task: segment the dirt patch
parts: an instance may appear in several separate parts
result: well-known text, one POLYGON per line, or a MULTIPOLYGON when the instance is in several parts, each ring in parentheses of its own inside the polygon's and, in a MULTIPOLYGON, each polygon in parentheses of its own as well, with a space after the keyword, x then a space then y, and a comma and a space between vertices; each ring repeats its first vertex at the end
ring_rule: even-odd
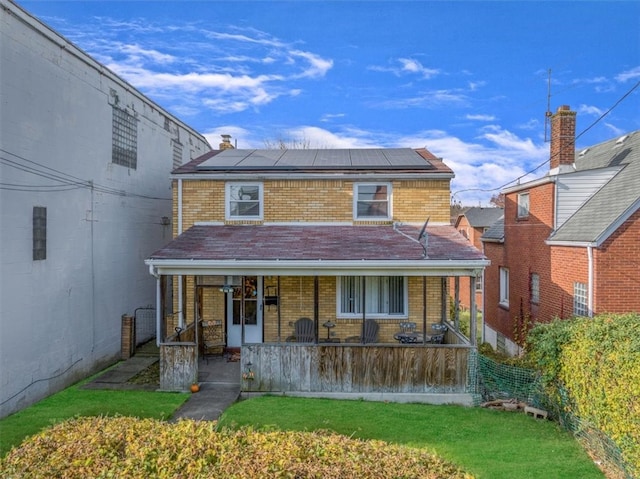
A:
POLYGON ((159 386, 159 378, 160 374, 159 367, 159 361, 156 361, 151 365, 147 368, 131 378, 126 382, 130 384, 147 385, 155 385, 159 386))

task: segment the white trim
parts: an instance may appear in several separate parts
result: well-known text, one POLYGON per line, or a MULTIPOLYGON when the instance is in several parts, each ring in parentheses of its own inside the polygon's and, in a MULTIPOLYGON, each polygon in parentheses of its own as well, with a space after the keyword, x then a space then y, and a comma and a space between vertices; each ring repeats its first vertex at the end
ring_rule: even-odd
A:
POLYGON ((510 293, 510 275, 509 268, 503 267, 499 267, 499 304, 504 307, 508 308, 510 303, 509 299, 510 293))
POLYGON ((593 242, 583 242, 574 241, 576 242, 569 241, 565 241, 545 240, 545 244, 552 246, 578 247, 593 247, 598 245, 593 242))
POLYGON ((587 302, 588 316, 593 318, 593 305, 594 293, 593 289, 594 277, 593 252, 592 246, 587 247, 588 267, 588 272, 587 295, 587 302))
POLYGON ((471 276, 479 268, 484 268, 491 263, 487 260, 459 261, 438 260, 406 261, 325 261, 321 260, 299 261, 258 260, 254 261, 220 260, 173 260, 147 259, 144 263, 154 268, 158 274, 169 275, 251 275, 337 276, 471 276))
POLYGON ((556 176, 546 176, 529 182, 514 186, 505 188, 500 191, 503 193, 508 194, 535 187, 549 183, 556 183, 556 176))
POLYGON ((183 231, 183 186, 182 181, 180 178, 178 181, 178 219, 177 232, 179 236, 183 231))

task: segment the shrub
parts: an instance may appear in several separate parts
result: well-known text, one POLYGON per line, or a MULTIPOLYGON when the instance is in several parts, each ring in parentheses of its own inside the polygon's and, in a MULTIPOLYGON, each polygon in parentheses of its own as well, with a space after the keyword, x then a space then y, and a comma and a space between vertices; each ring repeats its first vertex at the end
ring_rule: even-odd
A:
POLYGON ((461 479, 474 477, 428 452, 378 441, 361 441, 331 433, 294 432, 217 429, 215 422, 201 422, 186 420, 171 424, 151 419, 139 419, 126 417, 102 418, 77 418, 57 425, 27 440, 19 447, 12 450, 0 463, 6 477, 56 477, 75 478, 98 477, 155 478, 183 477, 196 478, 222 477, 229 478, 259 477, 266 478, 336 478, 348 477, 371 478, 393 478, 461 479))
POLYGON ((536 326, 529 335, 529 354, 543 372, 543 378, 548 394, 559 405, 561 413, 570 413, 595 426, 613 440, 620 449, 624 460, 636 473, 640 472, 640 315, 636 314, 620 315, 603 315, 593 318, 578 318, 550 323, 536 326))

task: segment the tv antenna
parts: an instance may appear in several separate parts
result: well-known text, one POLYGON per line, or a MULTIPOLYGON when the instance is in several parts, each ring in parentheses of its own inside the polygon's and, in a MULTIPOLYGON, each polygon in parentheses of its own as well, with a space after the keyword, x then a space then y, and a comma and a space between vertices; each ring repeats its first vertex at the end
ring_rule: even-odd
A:
POLYGON ((422 227, 418 236, 418 241, 421 245, 423 249, 423 257, 427 259, 428 232, 426 231, 427 227, 430 217, 428 217, 422 227))
POLYGON ((548 72, 547 101, 547 109, 545 113, 544 141, 546 142, 550 141, 548 135, 548 130, 552 114, 550 106, 551 92, 551 69, 548 69, 547 74, 548 72))

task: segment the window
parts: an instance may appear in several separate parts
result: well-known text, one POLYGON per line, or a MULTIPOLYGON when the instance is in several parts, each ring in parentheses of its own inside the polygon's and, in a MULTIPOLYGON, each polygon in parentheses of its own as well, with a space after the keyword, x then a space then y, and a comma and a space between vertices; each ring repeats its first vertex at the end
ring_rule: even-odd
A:
POLYGON ((574 282, 574 292, 573 311, 574 315, 579 316, 588 316, 587 289, 586 283, 574 282))
POLYGON ((540 300, 540 291, 539 286, 540 288, 539 275, 536 273, 531 273, 530 278, 530 301, 533 303, 538 304, 540 300))
POLYGON ((173 158, 173 167, 174 169, 179 167, 182 163, 183 145, 178 141, 180 140, 172 140, 173 158))
POLYGON ((119 165, 136 170, 137 164, 137 122, 136 118, 125 110, 113 106, 112 127, 112 162, 119 165))
POLYGON ((338 291, 338 315, 345 317, 362 317, 363 295, 364 291, 365 313, 368 317, 375 317, 379 318, 392 317, 397 318, 406 317, 407 313, 406 278, 397 276, 364 277, 364 289, 363 291, 363 277, 359 276, 352 277, 340 277, 338 291))
POLYGON ((33 207, 33 213, 32 217, 33 225, 33 261, 46 259, 46 244, 47 222, 47 211, 46 207, 33 207))
POLYGON ((263 211, 262 205, 263 203, 263 188, 261 183, 226 183, 226 219, 262 219, 263 211))
POLYGON ((500 297, 499 301, 500 305, 507 307, 509 306, 509 269, 500 267, 499 271, 500 279, 500 297))
POLYGON ((524 218, 529 216, 529 193, 522 193, 517 195, 517 218, 524 218))
POLYGON ((505 336, 501 333, 497 331, 496 342, 496 351, 503 354, 507 354, 506 344, 506 340, 505 336))
POLYGON ((354 185, 354 210, 356 219, 379 218, 390 218, 391 214, 390 208, 391 188, 391 184, 380 184, 360 183, 354 185))
POLYGON ((475 282, 475 291, 478 292, 482 292, 483 288, 483 279, 482 275, 480 275, 476 277, 475 282))

